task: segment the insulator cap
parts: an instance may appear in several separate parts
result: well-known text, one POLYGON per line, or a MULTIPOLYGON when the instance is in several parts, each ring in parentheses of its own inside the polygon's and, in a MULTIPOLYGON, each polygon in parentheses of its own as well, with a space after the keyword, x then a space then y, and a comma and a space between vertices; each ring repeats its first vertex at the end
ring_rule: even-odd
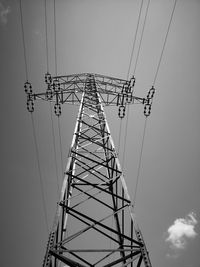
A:
POLYGON ((50 74, 50 73, 47 72, 45 75, 45 83, 47 84, 51 84, 52 80, 52 78, 50 74))
POLYGON ((32 99, 28 99, 30 100, 27 100, 27 110, 32 113, 34 110, 34 103, 32 99))
POLYGON ((132 97, 132 92, 130 92, 126 94, 126 103, 130 104, 132 101, 133 95, 132 97))
POLYGON ((60 84, 58 79, 57 79, 53 81, 53 89, 55 92, 59 92, 61 88, 60 89, 60 84))
POLYGON ((30 82, 29 84, 28 80, 26 83, 25 81, 24 87, 26 95, 27 94, 32 94, 32 86, 30 82))
POLYGON ((153 85, 152 87, 149 91, 147 95, 147 99, 152 99, 153 98, 155 93, 155 89, 153 85))
POLYGON ((147 118, 151 113, 151 106, 153 105, 149 104, 145 104, 144 109, 144 114, 147 118))
POLYGON ((54 107, 54 111, 56 115, 56 116, 60 116, 61 114, 61 106, 58 102, 58 104, 55 104, 54 107))
POLYGON ((135 82, 136 80, 134 76, 130 79, 130 86, 132 89, 135 85, 135 82))
POLYGON ((118 113, 119 118, 121 118, 121 119, 125 117, 125 106, 121 106, 123 105, 119 106, 118 113))
POLYGON ((53 91, 52 91, 50 86, 48 83, 48 87, 46 91, 46 96, 47 100, 48 100, 52 99, 53 95, 53 91))

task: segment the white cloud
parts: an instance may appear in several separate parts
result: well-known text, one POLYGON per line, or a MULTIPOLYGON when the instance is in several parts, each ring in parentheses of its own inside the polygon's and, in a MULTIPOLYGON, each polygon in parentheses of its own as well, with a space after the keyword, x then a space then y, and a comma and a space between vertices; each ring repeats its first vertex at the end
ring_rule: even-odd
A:
POLYGON ((189 239, 194 239, 197 235, 197 233, 195 231, 195 225, 198 223, 196 218, 196 214, 192 212, 191 212, 184 218, 179 218, 174 221, 173 225, 171 225, 168 229, 168 235, 165 241, 170 243, 170 248, 176 250, 181 250, 185 249, 189 239))
POLYGON ((9 6, 5 7, 1 1, 0 3, 0 22, 3 24, 7 24, 7 17, 10 12, 10 7, 9 6))

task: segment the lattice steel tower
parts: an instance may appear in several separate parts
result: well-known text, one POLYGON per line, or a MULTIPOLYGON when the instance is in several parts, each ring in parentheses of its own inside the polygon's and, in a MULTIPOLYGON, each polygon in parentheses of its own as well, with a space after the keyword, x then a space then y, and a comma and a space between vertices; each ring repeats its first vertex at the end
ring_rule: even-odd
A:
POLYGON ((115 148, 104 112, 103 106, 112 105, 119 105, 119 118, 124 117, 127 104, 140 103, 144 105, 144 113, 147 117, 150 113, 155 88, 151 88, 146 98, 137 97, 132 94, 135 81, 134 77, 128 81, 96 74, 87 73, 75 75, 52 77, 47 73, 45 78, 47 86, 46 93, 33 94, 30 83, 25 83, 25 90, 27 94, 27 108, 32 113, 34 109, 34 100, 39 99, 55 102, 54 109, 57 116, 61 115, 61 104, 67 103, 80 105, 66 168, 60 197, 53 226, 50 232, 43 267, 69 266, 76 267, 82 267, 91 266, 100 267, 123 266, 151 266, 147 250, 140 230, 136 222, 132 208, 134 203, 131 202, 115 148))

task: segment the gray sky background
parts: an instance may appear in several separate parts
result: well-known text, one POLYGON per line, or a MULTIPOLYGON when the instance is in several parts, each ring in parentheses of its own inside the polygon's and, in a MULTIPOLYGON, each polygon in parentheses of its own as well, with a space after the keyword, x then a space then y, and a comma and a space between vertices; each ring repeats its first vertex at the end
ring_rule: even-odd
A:
MULTIPOLYGON (((200 0, 178 0, 175 12, 155 87, 156 91, 151 115, 148 121, 144 147, 141 172, 137 195, 135 212, 147 246, 153 266, 172 267, 199 267, 200 230, 199 225, 200 216, 199 212, 200 134, 199 108, 200 90, 200 32, 200 0)), ((0 193, 1 218, 0 222, 1 236, 1 267, 41 266, 47 242, 47 234, 45 225, 30 115, 26 109, 26 98, 23 87, 25 80, 25 73, 19 7, 19 0, 0 0, 0 51, 1 103, 0 107, 1 129, 1 166, 0 193)), ((76 0, 72 1, 56 0, 58 73, 62 75, 75 73, 88 72, 98 73, 126 79, 130 56, 137 20, 140 2, 135 0, 76 0)), ((174 1, 170 0, 151 0, 136 75, 135 95, 145 97, 153 82, 174 1)), ((29 79, 33 86, 35 92, 45 91, 44 76, 46 69, 44 1, 22 1, 29 79)), ((49 227, 52 223, 57 199, 49 103, 36 102, 34 116, 39 147, 39 153, 45 190, 49 227)), ((130 108, 126 154, 124 170, 130 195, 133 196, 144 123, 143 108, 137 105, 130 108)), ((64 106, 61 121, 61 129, 64 160, 65 165, 76 118, 77 108, 72 106, 64 106)), ((48 1, 48 33, 50 72, 54 75, 53 1, 48 1)), ((116 146, 118 141, 119 120, 117 116, 117 108, 108 107, 105 111, 116 146)), ((57 156, 61 181, 61 170, 57 120, 54 116, 54 124, 56 132, 57 156)), ((144 1, 143 20, 147 1, 144 1)), ((135 61, 135 53, 133 59, 131 74, 135 61)), ((142 28, 140 24, 139 35, 142 28)))

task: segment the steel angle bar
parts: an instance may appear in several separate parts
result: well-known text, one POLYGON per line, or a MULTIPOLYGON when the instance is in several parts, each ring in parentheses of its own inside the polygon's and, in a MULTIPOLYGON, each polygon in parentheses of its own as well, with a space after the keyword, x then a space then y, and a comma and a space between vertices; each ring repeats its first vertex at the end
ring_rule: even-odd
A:
POLYGON ((139 254, 138 254, 134 256, 133 255, 131 259, 126 262, 126 263, 121 266, 124 267, 125 267, 132 263, 132 262, 136 260, 140 257, 142 256, 139 254))
MULTIPOLYGON (((61 203, 59 205, 64 207, 66 208, 66 212, 71 215, 74 216, 74 213, 79 216, 80 216, 80 220, 84 222, 82 218, 83 218, 93 223, 91 224, 87 227, 64 239, 61 243, 63 246, 66 242, 67 243, 78 236, 79 236, 95 226, 97 226, 97 225, 111 232, 112 232, 118 236, 119 236, 119 232, 116 230, 102 223, 102 222, 120 212, 124 207, 119 208, 119 209, 98 221, 76 210, 66 206, 65 204, 61 203)), ((132 240, 130 237, 123 234, 120 234, 121 237, 125 239, 130 241, 132 240)), ((142 245, 141 243, 135 240, 132 241, 140 246, 142 245)), ((75 217, 78 219, 79 219, 79 217, 75 217)))
POLYGON ((119 258, 119 259, 112 262, 103 266, 104 267, 110 267, 123 261, 125 261, 130 258, 135 256, 141 253, 140 251, 136 251, 128 255, 123 258, 124 257, 119 258))
MULTIPOLYGON (((91 166, 90 166, 87 161, 87 163, 81 160, 83 159, 81 157, 76 159, 77 160, 76 164, 82 169, 82 172, 78 173, 77 176, 81 176, 82 175, 86 172, 87 172, 91 173, 89 174, 95 176, 97 178, 98 178, 104 182, 106 182, 101 178, 108 179, 108 177, 101 172, 96 169, 95 168, 100 165, 96 163, 95 165, 91 166), (94 170, 94 169, 97 171, 93 172, 90 170, 94 170), (102 178, 99 177, 102 176, 102 178), (98 176, 99 175, 101 176, 98 176)), ((68 174, 72 175, 69 173, 68 173, 68 174)))
POLYGON ((122 210, 128 206, 128 205, 123 206, 125 207, 121 207, 111 214, 105 217, 98 221, 76 210, 66 206, 64 204, 60 203, 61 206, 65 206, 67 208, 67 212, 72 215, 72 213, 74 213, 78 215, 83 218, 87 219, 87 220, 92 222, 93 224, 92 223, 91 227, 97 225, 98 225, 105 229, 114 233, 122 238, 127 240, 132 241, 140 246, 144 246, 143 245, 141 242, 134 240, 128 236, 124 234, 120 233, 116 230, 102 223, 102 222, 118 213, 122 210))
POLYGON ((88 196, 87 200, 86 198, 82 203, 75 204, 77 205, 72 206, 73 209, 83 203, 90 199, 94 199, 96 201, 100 203, 104 206, 105 206, 110 209, 113 210, 113 207, 109 205, 94 196, 101 194, 99 193, 102 193, 102 191, 100 191, 93 195, 91 195, 78 187, 74 185, 73 187, 81 192, 84 192, 82 193, 88 196))
MULTIPOLYGON (((111 234, 106 234, 105 231, 99 229, 94 226, 95 227, 92 227, 94 230, 100 233, 105 236, 109 239, 113 241, 118 244, 119 244, 119 240, 116 239, 111 236, 109 235, 111 234)), ((91 224, 87 222, 83 219, 82 219, 74 214, 72 216, 78 220, 89 226, 91 226, 91 224)), ((66 241, 65 244, 67 243, 66 241)), ((68 242, 70 242, 69 240, 68 242)))
POLYGON ((84 257, 81 257, 73 252, 70 251, 69 254, 73 255, 75 257, 85 263, 92 267, 93 267, 93 265, 84 259, 82 258, 84 257))
MULTIPOLYGON (((84 252, 82 253, 89 252, 101 252, 99 253, 103 252, 101 253, 108 252, 115 252, 126 251, 124 252, 129 251, 127 252, 133 251, 137 251, 136 249, 125 249, 127 248, 123 249, 118 248, 116 249, 72 249, 62 248, 64 249, 59 249, 59 252, 84 252)), ((138 251, 139 251, 140 251, 140 247, 137 247, 138 251)))
MULTIPOLYGON (((104 192, 110 195, 112 195, 118 199, 123 200, 130 205, 131 203, 131 201, 122 197, 121 196, 107 190, 103 188, 98 186, 98 185, 91 183, 86 180, 84 180, 77 176, 73 175, 70 175, 73 177, 79 180, 84 182, 89 185, 103 191, 104 192)), ((108 188, 110 186, 109 182, 108 184, 108 188)))
MULTIPOLYGON (((64 256, 59 254, 59 252, 52 250, 50 250, 50 254, 54 256, 58 259, 64 263, 70 265, 68 266, 77 267, 86 267, 86 266, 79 263, 64 256)), ((89 266, 93 266, 92 265, 88 263, 89 266)))
MULTIPOLYGON (((74 153, 79 156, 81 156, 81 157, 86 159, 90 162, 93 162, 97 164, 98 165, 100 165, 106 168, 107 169, 114 170, 112 169, 114 168, 111 167, 110 166, 103 164, 109 162, 106 160, 101 161, 103 162, 97 162, 99 161, 90 158, 86 156, 84 155, 86 154, 82 154, 82 155, 78 152, 75 151, 74 153)), ((121 169, 120 171, 117 167, 117 169, 114 169, 116 171, 116 172, 121 173, 121 169)))
MULTIPOLYGON (((92 125, 83 120, 82 119, 82 123, 86 125, 91 129, 93 129, 93 130, 98 132, 102 132, 102 130, 102 129, 95 127, 97 126, 101 126, 99 127, 104 126, 105 126, 105 122, 103 123, 96 122, 96 123, 92 125)), ((103 132, 107 134, 109 134, 105 129, 103 132)))

